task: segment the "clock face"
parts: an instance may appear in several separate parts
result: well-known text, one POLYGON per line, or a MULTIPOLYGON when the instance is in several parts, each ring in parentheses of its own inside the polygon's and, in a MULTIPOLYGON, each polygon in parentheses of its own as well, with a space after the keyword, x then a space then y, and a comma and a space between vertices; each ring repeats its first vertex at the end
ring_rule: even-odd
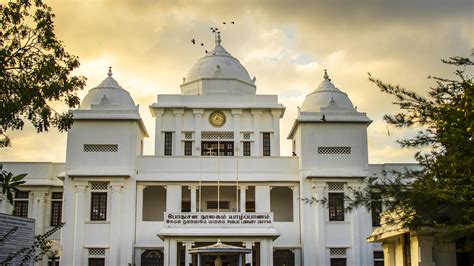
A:
POLYGON ((221 127, 225 124, 226 120, 225 114, 220 111, 213 111, 209 117, 209 122, 215 127, 221 127))

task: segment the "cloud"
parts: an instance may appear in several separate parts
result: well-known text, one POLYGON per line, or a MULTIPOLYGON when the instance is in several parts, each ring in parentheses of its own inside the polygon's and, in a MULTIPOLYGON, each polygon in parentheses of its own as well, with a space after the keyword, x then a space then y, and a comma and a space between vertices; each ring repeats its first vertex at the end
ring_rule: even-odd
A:
MULTIPOLYGON (((281 122, 282 155, 288 155, 291 148, 285 138, 296 115, 296 106, 301 105, 305 95, 317 87, 322 78, 322 70, 327 68, 335 85, 347 93, 356 107, 374 120, 368 131, 371 162, 412 161, 412 153, 398 149, 393 137, 387 137, 382 115, 396 111, 389 98, 368 81, 367 72, 390 83, 400 84, 424 94, 431 83, 425 78, 430 74, 449 77, 453 69, 440 63, 440 59, 456 55, 468 56, 474 46, 472 15, 473 1, 416 0, 384 1, 371 0, 351 1, 334 0, 330 1, 247 1, 189 1, 121 0, 83 1, 48 1, 56 15, 55 24, 57 33, 69 52, 79 56, 82 65, 76 72, 89 78, 87 88, 93 88, 105 78, 108 67, 113 66, 114 78, 134 96, 151 137, 145 141, 145 153, 152 154, 154 138, 154 123, 147 106, 156 101, 156 94, 180 93, 179 85, 189 69, 204 54, 204 50, 213 46, 214 38, 208 27, 217 26, 221 29, 225 48, 242 62, 252 76, 257 77, 257 94, 278 94, 281 102, 288 108, 281 122), (204 47, 192 46, 190 41, 193 37, 204 43, 204 47), (231 25, 223 25, 222 21, 236 21, 231 25)), ((65 134, 37 134, 29 127, 22 131, 12 133, 14 148, 4 149, 0 155, 0 160, 65 160, 65 134)), ((78 94, 84 98, 86 90, 78 94)))

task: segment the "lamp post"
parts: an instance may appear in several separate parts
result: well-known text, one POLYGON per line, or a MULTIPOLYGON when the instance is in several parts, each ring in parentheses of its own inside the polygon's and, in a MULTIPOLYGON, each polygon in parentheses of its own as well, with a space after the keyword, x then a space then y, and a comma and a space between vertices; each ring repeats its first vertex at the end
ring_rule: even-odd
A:
POLYGON ((54 266, 56 266, 56 259, 60 257, 62 253, 62 247, 60 242, 53 240, 52 240, 48 242, 49 249, 46 254, 51 261, 51 265, 54 266))

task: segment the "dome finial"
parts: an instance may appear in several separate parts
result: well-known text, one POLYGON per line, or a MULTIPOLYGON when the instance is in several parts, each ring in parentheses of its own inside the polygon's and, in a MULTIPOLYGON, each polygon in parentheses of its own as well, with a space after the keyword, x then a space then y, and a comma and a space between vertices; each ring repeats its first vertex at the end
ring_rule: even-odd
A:
POLYGON ((110 77, 112 77, 113 73, 112 72, 112 67, 109 67, 109 69, 107 75, 110 77))
POLYGON ((327 73, 327 69, 324 69, 324 73, 323 77, 325 80, 329 80, 329 77, 327 73))
POLYGON ((216 46, 221 44, 221 40, 220 31, 217 31, 215 34, 215 42, 216 46))

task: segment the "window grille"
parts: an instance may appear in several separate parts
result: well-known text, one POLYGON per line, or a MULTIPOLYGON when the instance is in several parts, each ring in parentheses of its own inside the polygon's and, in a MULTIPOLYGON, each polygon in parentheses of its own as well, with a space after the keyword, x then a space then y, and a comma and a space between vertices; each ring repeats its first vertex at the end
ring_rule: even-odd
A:
POLYGON ((59 225, 62 221, 62 203, 63 193, 61 192, 52 192, 51 199, 51 219, 50 224, 51 226, 55 226, 59 225))
POLYGON ((344 191, 344 183, 339 182, 335 182, 333 183, 327 183, 328 190, 331 191, 344 191))
POLYGON ((243 142, 243 156, 251 156, 251 143, 247 141, 245 142, 243 142))
POLYGON ((347 256, 346 255, 346 248, 330 248, 330 256, 339 257, 347 256))
POLYGON ((84 144, 83 149, 84 152, 118 152, 118 145, 116 144, 84 144))
POLYGON ((344 221, 344 193, 330 193, 328 194, 329 214, 329 221, 344 221))
POLYGON ((251 136, 251 133, 249 132, 243 132, 242 135, 244 140, 250 140, 251 136))
POLYGON ((192 141, 185 141, 184 144, 185 144, 184 147, 184 155, 187 156, 192 156, 192 141))
POLYGON ((105 255, 105 249, 103 248, 89 248, 88 253, 89 251, 89 256, 92 257, 104 257, 105 255))
POLYGON ((91 195, 91 213, 90 220, 93 221, 105 221, 107 216, 107 192, 92 192, 91 195))
POLYGON ((15 193, 15 199, 28 199, 29 197, 29 192, 21 191, 19 191, 15 193))
POLYGON ((28 201, 26 200, 15 200, 14 203, 14 210, 13 215, 19 217, 28 218, 28 201))
POLYGON ((192 132, 184 132, 184 139, 189 140, 193 139, 192 138, 192 132))
POLYGON ((262 137, 263 139, 263 156, 270 156, 270 133, 263 133, 262 137))
POLYGON ((164 143, 164 155, 167 156, 171 156, 172 154, 172 132, 165 132, 164 135, 165 138, 164 143))
POLYGON ((234 138, 234 132, 201 132, 201 138, 205 140, 233 140, 234 138))
POLYGON ((318 154, 351 154, 351 147, 318 147, 318 154))
POLYGON ((108 183, 106 182, 92 182, 91 185, 91 190, 94 191, 107 191, 108 189, 108 183))

